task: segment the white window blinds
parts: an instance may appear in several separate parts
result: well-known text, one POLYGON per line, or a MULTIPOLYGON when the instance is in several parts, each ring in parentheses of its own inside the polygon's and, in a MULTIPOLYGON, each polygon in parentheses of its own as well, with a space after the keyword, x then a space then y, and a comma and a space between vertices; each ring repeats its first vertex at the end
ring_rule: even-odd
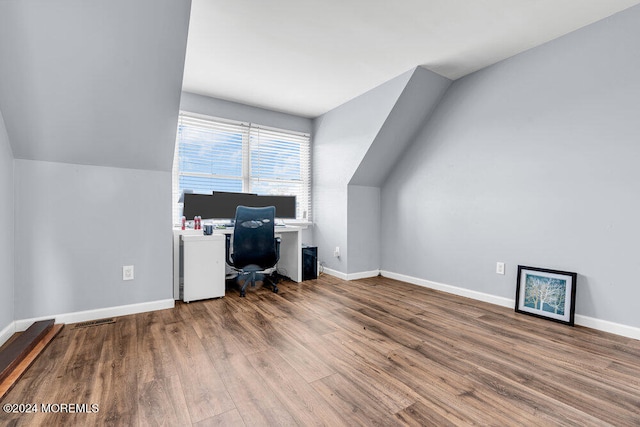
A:
POLYGON ((310 149, 310 135, 285 130, 269 128, 248 123, 228 121, 181 111, 179 118, 173 174, 173 208, 174 223, 178 224, 182 209, 180 197, 184 191, 209 195, 213 191, 251 192, 263 195, 295 195, 297 204, 296 217, 300 220, 311 220, 310 149))

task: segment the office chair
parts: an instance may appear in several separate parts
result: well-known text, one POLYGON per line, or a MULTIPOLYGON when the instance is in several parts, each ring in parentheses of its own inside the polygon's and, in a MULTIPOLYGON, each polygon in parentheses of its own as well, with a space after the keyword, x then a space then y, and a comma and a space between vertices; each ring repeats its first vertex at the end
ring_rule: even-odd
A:
MULTIPOLYGON (((238 279, 245 275, 245 280, 240 290, 240 296, 245 297, 248 284, 255 288, 256 273, 262 273, 276 266, 280 256, 280 238, 275 237, 274 221, 275 217, 275 207, 257 207, 237 206, 233 236, 233 253, 230 253, 231 235, 226 235, 226 263, 239 273, 238 279)), ((277 284, 264 275, 263 282, 272 286, 274 294, 278 292, 277 284)))

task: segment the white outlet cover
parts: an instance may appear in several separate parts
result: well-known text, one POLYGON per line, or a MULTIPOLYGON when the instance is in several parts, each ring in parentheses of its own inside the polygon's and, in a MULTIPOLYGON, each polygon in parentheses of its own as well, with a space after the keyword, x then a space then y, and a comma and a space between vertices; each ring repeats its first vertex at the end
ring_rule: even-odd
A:
POLYGON ((501 262, 497 262, 496 265, 496 273, 504 275, 505 273, 505 263, 501 262))
POLYGON ((123 276, 123 280, 133 280, 134 278, 134 266, 132 265, 128 266, 123 266, 122 272, 123 276))

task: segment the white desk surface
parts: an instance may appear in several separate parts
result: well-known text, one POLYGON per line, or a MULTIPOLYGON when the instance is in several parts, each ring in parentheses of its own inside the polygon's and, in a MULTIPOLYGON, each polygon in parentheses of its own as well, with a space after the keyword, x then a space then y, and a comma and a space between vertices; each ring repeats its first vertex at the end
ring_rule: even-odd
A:
MULTIPOLYGON (((287 225, 285 226, 278 226, 274 227, 275 234, 286 232, 296 232, 301 230, 306 227, 287 225)), ((204 230, 196 230, 189 228, 183 230, 180 228, 174 228, 173 231, 185 235, 204 235, 204 230)), ((214 228, 213 233, 216 234, 232 234, 235 228, 231 227, 228 227, 226 228, 214 228)))
MULTIPOLYGON (((197 233, 199 234, 183 234, 182 236, 182 240, 185 241, 193 241, 206 240, 211 239, 211 236, 197 233)), ((217 239, 224 240, 224 236, 220 233, 216 233, 218 234, 214 234, 214 239, 217 239)))

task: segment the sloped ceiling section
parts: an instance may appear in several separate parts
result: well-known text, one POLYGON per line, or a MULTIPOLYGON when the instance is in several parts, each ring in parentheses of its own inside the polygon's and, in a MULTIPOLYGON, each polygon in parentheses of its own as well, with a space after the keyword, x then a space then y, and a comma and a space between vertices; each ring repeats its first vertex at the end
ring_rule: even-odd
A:
POLYGON ((77 0, 37 1, 4 0, 0 2, 0 105, 15 158, 69 163, 167 171, 171 169, 186 47, 191 0, 137 0, 83 1, 77 0))
POLYGON ((315 119, 313 135, 313 180, 316 187, 330 186, 341 187, 347 185, 387 119, 414 72, 412 69, 368 91, 315 119))
POLYGON ((348 184, 364 186, 380 187, 384 182, 401 155, 412 141, 440 100, 452 81, 435 73, 421 67, 417 67, 374 140, 348 184))

